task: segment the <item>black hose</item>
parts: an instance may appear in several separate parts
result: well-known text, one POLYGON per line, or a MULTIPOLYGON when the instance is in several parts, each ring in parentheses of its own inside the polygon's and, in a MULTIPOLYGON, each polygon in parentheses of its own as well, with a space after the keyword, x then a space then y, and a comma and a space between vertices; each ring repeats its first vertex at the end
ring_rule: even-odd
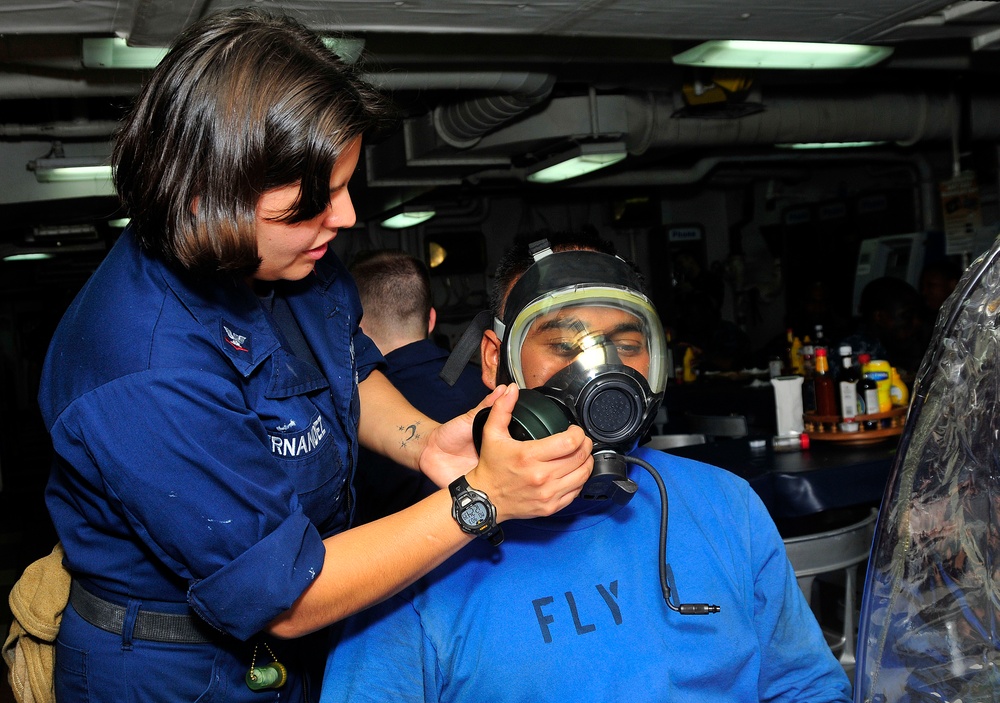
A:
POLYGON ((650 474, 656 483, 659 492, 661 503, 659 545, 659 574, 661 590, 666 604, 669 609, 683 615, 704 615, 720 612, 720 606, 704 603, 685 603, 673 604, 671 595, 674 588, 671 584, 674 580, 672 570, 666 560, 667 531, 668 525, 668 498, 665 486, 659 474, 651 464, 639 458, 624 455, 625 462, 640 466, 650 474))

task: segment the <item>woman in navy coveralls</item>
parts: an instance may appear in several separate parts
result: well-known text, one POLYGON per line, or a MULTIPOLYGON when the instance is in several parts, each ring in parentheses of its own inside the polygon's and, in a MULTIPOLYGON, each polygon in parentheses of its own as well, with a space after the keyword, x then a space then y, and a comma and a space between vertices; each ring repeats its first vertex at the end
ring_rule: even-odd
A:
POLYGON ((471 444, 472 413, 440 426, 410 407, 378 370, 383 357, 358 326, 361 311, 354 283, 327 244, 356 218, 347 188, 360 156, 362 134, 384 124, 389 108, 312 34, 293 21, 243 9, 205 18, 184 31, 145 87, 115 141, 115 185, 133 221, 65 314, 52 342, 43 373, 40 402, 56 453, 46 499, 74 579, 57 644, 56 692, 59 702, 316 700, 307 635, 396 592, 474 539, 458 529, 447 488, 390 517, 350 530, 351 479, 359 443, 427 474, 441 486, 465 472, 471 485, 489 494, 501 520, 551 514, 569 503, 591 471, 590 444, 579 428, 535 442, 517 442, 505 431, 517 391, 501 388, 483 402, 495 403, 480 459, 471 444))

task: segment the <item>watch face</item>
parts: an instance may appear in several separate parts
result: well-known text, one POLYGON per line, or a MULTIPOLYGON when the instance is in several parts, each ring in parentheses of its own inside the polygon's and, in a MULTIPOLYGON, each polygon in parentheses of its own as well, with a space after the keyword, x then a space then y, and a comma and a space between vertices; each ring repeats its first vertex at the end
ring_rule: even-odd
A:
POLYGON ((462 523, 470 527, 475 527, 485 522, 488 516, 487 511, 482 502, 477 501, 470 504, 461 511, 460 515, 462 523))

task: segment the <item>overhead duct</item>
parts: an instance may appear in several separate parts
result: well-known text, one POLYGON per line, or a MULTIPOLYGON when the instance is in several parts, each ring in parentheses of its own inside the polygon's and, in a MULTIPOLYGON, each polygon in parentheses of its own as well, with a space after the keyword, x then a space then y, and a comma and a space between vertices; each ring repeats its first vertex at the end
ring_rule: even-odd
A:
MULTIPOLYGON (((887 141, 911 145, 922 141, 950 140, 958 118, 958 103, 951 94, 903 93, 825 95, 821 97, 782 95, 766 96, 763 111, 737 118, 675 117, 676 107, 672 93, 635 95, 600 95, 593 101, 593 117, 584 106, 585 97, 555 98, 541 111, 509 125, 482 139, 473 151, 481 149, 500 150, 507 143, 508 153, 529 151, 531 142, 542 143, 591 135, 624 139, 630 153, 640 155, 648 150, 716 146, 767 145, 801 142, 887 141)), ((993 141, 1000 139, 1000 95, 972 95, 968 101, 972 139, 993 141)))
MULTIPOLYGON (((596 118, 581 109, 580 98, 561 98, 553 100, 545 109, 492 134, 476 147, 495 149, 505 141, 522 150, 528 137, 540 142, 592 134, 595 122, 601 136, 621 136, 632 154, 641 154, 651 149, 672 149, 696 147, 763 145, 804 142, 886 141, 906 144, 950 140, 959 118, 959 103, 950 93, 897 93, 847 94, 816 96, 774 94, 763 98, 763 111, 736 118, 675 116, 677 106, 672 93, 597 96, 593 106, 596 118)), ((1000 139, 1000 94, 973 94, 968 100, 970 135, 973 139, 993 141, 1000 139)))
POLYGON ((770 146, 783 143, 881 141, 910 145, 924 141, 950 141, 961 118, 970 124, 970 137, 976 140, 1000 141, 1000 94, 973 94, 965 103, 968 115, 960 115, 960 102, 950 93, 850 93, 814 95, 775 94, 764 97, 762 111, 737 118, 677 116, 678 105, 673 92, 638 94, 609 94, 561 97, 550 100, 544 107, 520 119, 512 120, 478 138, 472 147, 462 149, 444 143, 429 117, 413 118, 407 125, 405 144, 381 145, 396 152, 394 159, 385 152, 378 161, 392 168, 382 168, 377 175, 387 183, 397 178, 417 183, 433 167, 439 170, 451 166, 456 176, 512 177, 520 173, 510 165, 510 159, 540 151, 560 143, 598 138, 624 141, 630 154, 640 155, 650 151, 684 150, 701 147, 770 146))
POLYGON ((434 125, 440 138, 449 145, 461 149, 472 147, 486 134, 546 100, 550 95, 555 84, 555 77, 547 74, 532 73, 526 74, 522 85, 509 88, 509 93, 482 97, 454 104, 437 107, 434 111, 434 125))

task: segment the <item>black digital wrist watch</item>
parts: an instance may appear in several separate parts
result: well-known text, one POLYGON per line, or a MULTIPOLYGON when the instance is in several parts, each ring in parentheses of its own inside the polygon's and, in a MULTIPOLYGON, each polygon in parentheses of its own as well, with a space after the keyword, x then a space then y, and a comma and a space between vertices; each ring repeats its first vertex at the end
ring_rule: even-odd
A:
POLYGON ((467 533, 487 540, 494 546, 499 546, 504 538, 502 528, 496 523, 496 509, 485 493, 471 487, 463 475, 451 483, 449 487, 453 502, 452 514, 461 529, 467 533))

